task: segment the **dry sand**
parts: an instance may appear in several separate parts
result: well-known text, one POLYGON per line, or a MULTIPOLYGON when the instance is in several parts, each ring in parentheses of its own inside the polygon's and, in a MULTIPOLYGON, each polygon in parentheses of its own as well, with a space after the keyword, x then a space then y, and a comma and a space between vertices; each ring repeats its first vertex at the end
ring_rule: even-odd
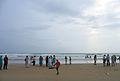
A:
POLYGON ((56 70, 54 69, 48 69, 47 67, 43 66, 41 67, 37 65, 35 66, 29 66, 29 68, 24 68, 26 67, 22 64, 10 64, 8 68, 8 70, 4 70, 0 71, 0 81, 120 81, 120 65, 118 64, 117 66, 113 67, 103 67, 102 64, 95 65, 91 64, 81 64, 65 65, 61 65, 60 68, 60 74, 58 75, 56 75, 56 70))

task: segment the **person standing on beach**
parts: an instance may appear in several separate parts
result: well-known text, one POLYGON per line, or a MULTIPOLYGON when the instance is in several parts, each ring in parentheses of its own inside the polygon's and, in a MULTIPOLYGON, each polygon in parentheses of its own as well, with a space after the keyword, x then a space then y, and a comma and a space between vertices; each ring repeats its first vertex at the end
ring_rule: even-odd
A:
POLYGON ((49 68, 50 69, 52 69, 52 56, 50 56, 48 60, 49 68))
POLYGON ((96 65, 97 57, 97 55, 94 55, 94 65, 96 65))
POLYGON ((4 70, 7 69, 8 63, 8 59, 7 55, 5 55, 4 60, 4 64, 3 68, 4 70))
POLYGON ((69 62, 71 65, 71 56, 69 56, 69 62))
POLYGON ((54 54, 53 56, 53 64, 54 66, 56 62, 56 58, 54 54))
POLYGON ((108 53, 106 58, 107 62, 107 66, 110 66, 110 57, 108 53))
POLYGON ((44 65, 43 64, 43 58, 44 57, 40 56, 39 61, 40 66, 44 65))
POLYGON ((33 60, 33 56, 31 56, 30 59, 30 65, 32 65, 33 60))
POLYGON ((59 69, 60 63, 57 59, 56 62, 57 60, 56 65, 57 76, 59 73, 59 69))
POLYGON ((2 66, 3 62, 2 56, 0 56, 0 70, 2 70, 2 66))
POLYGON ((33 59, 33 66, 35 66, 35 57, 37 56, 34 56, 33 59))
POLYGON ((118 58, 120 64, 120 55, 118 58))
POLYGON ((65 64, 67 64, 67 56, 65 56, 65 64))
POLYGON ((103 65, 105 68, 106 59, 106 55, 104 55, 103 58, 103 65))
POLYGON ((48 56, 46 56, 46 67, 48 67, 48 56))
POLYGON ((117 65, 117 61, 116 63, 117 58, 115 54, 114 56, 114 61, 116 66, 117 65))
POLYGON ((26 56, 25 61, 25 67, 28 68, 28 60, 29 60, 28 56, 26 56))
POLYGON ((114 54, 113 56, 112 54, 111 59, 112 66, 115 66, 114 59, 114 54))

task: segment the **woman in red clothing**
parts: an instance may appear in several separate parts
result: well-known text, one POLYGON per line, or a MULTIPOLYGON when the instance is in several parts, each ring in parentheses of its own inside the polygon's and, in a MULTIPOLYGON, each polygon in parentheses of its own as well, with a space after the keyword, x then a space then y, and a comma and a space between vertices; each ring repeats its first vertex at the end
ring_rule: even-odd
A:
POLYGON ((57 60, 56 59, 57 63, 56 61, 56 66, 57 76, 59 73, 59 69, 58 71, 60 64, 61 63, 57 60))

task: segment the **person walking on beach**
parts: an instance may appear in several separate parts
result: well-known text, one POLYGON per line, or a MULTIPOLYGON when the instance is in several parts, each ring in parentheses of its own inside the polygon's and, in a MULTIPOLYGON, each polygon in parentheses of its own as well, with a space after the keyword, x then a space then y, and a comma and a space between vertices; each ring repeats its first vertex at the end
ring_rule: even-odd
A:
POLYGON ((34 56, 33 59, 33 66, 35 66, 35 57, 37 56, 34 56))
POLYGON ((28 56, 26 56, 25 61, 25 67, 28 68, 28 60, 29 60, 28 56))
POLYGON ((67 56, 65 56, 65 64, 67 64, 67 56))
POLYGON ((8 59, 7 55, 5 55, 4 60, 4 64, 3 68, 4 70, 7 69, 8 63, 8 59))
POLYGON ((69 62, 71 65, 71 56, 69 56, 69 62))
POLYGON ((57 59, 56 62, 57 60, 56 65, 57 76, 59 73, 59 69, 60 63, 57 59))
POLYGON ((48 56, 46 56, 46 67, 48 67, 48 56))
POLYGON ((103 65, 105 68, 106 59, 106 55, 104 55, 103 58, 103 65))
POLYGON ((44 57, 40 56, 39 61, 40 66, 44 65, 43 64, 43 58, 44 57))
POLYGON ((97 57, 97 55, 94 55, 94 65, 96 65, 97 57))
POLYGON ((3 62, 2 56, 0 56, 0 70, 2 70, 2 66, 3 62))
POLYGON ((56 63, 56 58, 54 54, 53 56, 53 65, 57 64, 56 63))
POLYGON ((106 58, 107 62, 107 66, 110 66, 110 57, 108 53, 106 58))

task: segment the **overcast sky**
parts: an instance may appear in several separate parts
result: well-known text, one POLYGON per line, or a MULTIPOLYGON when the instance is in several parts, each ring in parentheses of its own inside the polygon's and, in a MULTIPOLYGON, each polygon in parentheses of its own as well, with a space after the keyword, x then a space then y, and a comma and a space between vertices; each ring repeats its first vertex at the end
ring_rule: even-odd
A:
POLYGON ((0 51, 3 52, 32 52, 36 53, 41 52, 48 53, 61 53, 65 52, 74 53, 72 52, 81 53, 93 53, 100 52, 98 53, 105 52, 120 52, 120 0, 0 0, 0 51))

